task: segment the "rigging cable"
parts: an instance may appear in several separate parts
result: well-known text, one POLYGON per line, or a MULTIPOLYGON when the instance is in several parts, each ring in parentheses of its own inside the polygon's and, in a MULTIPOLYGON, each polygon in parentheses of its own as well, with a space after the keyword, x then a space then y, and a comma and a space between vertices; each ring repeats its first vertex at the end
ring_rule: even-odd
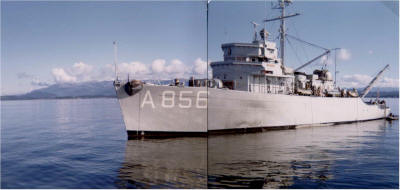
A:
POLYGON ((291 35, 287 34, 286 35, 286 36, 301 42, 317 48, 324 49, 322 50, 328 51, 328 49, 312 43, 305 41, 291 35))
POLYGON ((298 56, 297 52, 290 41, 289 40, 288 38, 287 41, 289 45, 292 49, 296 57, 299 62, 299 64, 302 64, 303 63, 299 56, 298 56))
MULTIPOLYGON (((290 24, 292 24, 297 37, 300 38, 301 38, 296 27, 294 22, 292 23, 290 24)), ((309 60, 309 57, 304 47, 305 46, 301 46, 307 60, 309 60)))

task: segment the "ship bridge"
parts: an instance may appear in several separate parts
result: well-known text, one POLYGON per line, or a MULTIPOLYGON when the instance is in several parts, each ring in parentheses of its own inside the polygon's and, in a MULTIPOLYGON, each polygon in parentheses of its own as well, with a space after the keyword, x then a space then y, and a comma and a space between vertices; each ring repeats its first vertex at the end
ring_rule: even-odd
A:
POLYGON ((230 43, 222 44, 222 46, 221 47, 224 53, 224 61, 228 61, 233 60, 233 61, 254 62, 273 62, 278 63, 278 57, 277 53, 276 44, 272 42, 266 42, 264 43, 259 41, 255 41, 252 43, 230 43))
POLYGON ((263 39, 257 40, 256 36, 252 43, 226 43, 221 45, 221 48, 224 54, 224 61, 211 62, 211 66, 213 71, 213 77, 221 80, 224 86, 230 89, 254 92, 277 93, 289 93, 293 90, 285 87, 286 86, 292 86, 293 82, 293 75, 285 75, 282 69, 281 59, 278 56, 278 50, 274 42, 267 41, 262 37, 266 36, 265 32, 261 30, 260 35, 263 39))

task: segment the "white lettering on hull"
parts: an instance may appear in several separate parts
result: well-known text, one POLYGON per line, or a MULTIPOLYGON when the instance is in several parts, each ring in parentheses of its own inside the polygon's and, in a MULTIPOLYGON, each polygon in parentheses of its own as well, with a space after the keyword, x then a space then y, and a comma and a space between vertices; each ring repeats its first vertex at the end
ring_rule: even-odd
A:
MULTIPOLYGON (((193 102, 191 97, 187 97, 193 94, 193 91, 180 91, 179 93, 179 97, 177 102, 175 102, 175 98, 176 94, 175 91, 164 91, 162 92, 161 101, 161 107, 164 108, 175 108, 173 107, 177 106, 180 108, 185 108, 183 109, 191 108, 194 104, 195 108, 202 109, 206 109, 207 107, 207 96, 205 96, 209 93, 206 91, 198 91, 196 95, 195 97, 194 95, 195 100, 193 102), (205 97, 202 97, 203 93, 205 97)), ((154 109, 156 107, 151 94, 149 90, 148 91, 147 89, 144 97, 142 101, 141 108, 143 108, 147 105, 154 109)))
POLYGON ((155 107, 150 91, 146 91, 145 95, 142 102, 141 107, 143 108, 145 104, 150 104, 154 110, 155 107))
POLYGON ((181 91, 179 97, 180 102, 179 103, 179 107, 182 108, 190 108, 192 106, 192 102, 191 98, 185 98, 184 99, 183 94, 192 94, 192 91, 181 91), (186 105, 181 103, 183 102, 187 102, 186 105))
POLYGON ((175 92, 173 91, 164 91, 162 94, 162 102, 161 104, 163 108, 173 108, 174 106, 175 92), (170 94, 170 96, 167 95, 170 94), (165 103, 168 102, 168 104, 165 103))
POLYGON ((197 97, 196 106, 197 108, 206 109, 207 107, 207 98, 208 98, 207 96, 203 98, 200 97, 200 94, 204 94, 208 95, 208 91, 200 91, 197 93, 197 97), (204 102, 203 105, 200 105, 200 102, 204 102))

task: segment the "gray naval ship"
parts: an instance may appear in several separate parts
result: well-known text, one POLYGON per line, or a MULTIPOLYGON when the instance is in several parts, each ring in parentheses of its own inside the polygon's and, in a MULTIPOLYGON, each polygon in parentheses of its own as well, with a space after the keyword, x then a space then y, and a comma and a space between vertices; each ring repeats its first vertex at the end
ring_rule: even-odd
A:
MULTIPOLYGON (((116 79, 114 84, 129 138, 171 135, 202 135, 210 133, 220 133, 254 131, 277 128, 293 128, 301 126, 344 123, 380 119, 390 117, 390 110, 383 101, 366 102, 363 99, 368 93, 388 66, 387 64, 359 95, 355 89, 351 90, 338 87, 331 73, 327 70, 325 65, 309 74, 302 72, 303 68, 335 50, 322 48, 325 52, 295 69, 285 66, 285 38, 291 36, 285 32, 285 19, 299 15, 300 14, 285 15, 285 9, 291 2, 287 0, 280 0, 277 5, 281 13, 280 17, 264 20, 264 22, 280 21, 280 46, 278 50, 276 43, 268 40, 269 33, 264 29, 257 31, 257 24, 253 22, 255 31, 252 43, 230 43, 222 44, 223 56, 223 61, 213 62, 210 65, 212 69, 212 78, 206 79, 198 79, 190 78, 187 83, 183 83, 176 79, 170 85, 157 85, 138 80, 123 81, 116 79)), ((306 42, 310 45, 319 46, 306 42)))

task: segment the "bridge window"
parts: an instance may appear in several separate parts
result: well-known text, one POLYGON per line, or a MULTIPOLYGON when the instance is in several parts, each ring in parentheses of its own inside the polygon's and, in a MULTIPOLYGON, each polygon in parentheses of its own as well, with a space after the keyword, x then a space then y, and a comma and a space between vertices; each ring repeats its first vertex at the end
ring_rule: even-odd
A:
POLYGON ((271 54, 275 53, 274 52, 274 50, 272 49, 268 49, 271 54))

